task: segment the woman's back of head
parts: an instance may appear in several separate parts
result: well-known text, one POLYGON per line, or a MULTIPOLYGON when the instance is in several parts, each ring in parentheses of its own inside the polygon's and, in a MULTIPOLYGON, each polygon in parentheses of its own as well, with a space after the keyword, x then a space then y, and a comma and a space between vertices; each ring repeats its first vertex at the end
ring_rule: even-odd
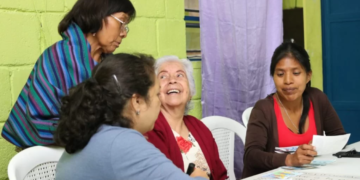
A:
POLYGON ((154 60, 152 57, 144 55, 116 54, 107 57, 103 62, 99 64, 93 69, 91 78, 72 88, 67 96, 63 97, 59 122, 54 136, 56 143, 64 147, 68 153, 73 153, 85 147, 92 136, 102 124, 117 126, 128 128, 132 128, 133 124, 132 120, 128 117, 124 117, 124 111, 126 111, 127 103, 132 96, 136 94, 147 99, 149 90, 155 83, 154 60))

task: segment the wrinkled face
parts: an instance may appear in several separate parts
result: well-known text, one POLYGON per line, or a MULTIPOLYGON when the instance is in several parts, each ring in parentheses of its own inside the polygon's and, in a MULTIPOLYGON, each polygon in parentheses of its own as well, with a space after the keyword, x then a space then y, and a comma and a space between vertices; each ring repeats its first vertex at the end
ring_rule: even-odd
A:
POLYGON ((149 89, 148 96, 148 100, 146 101, 141 101, 140 106, 140 114, 138 115, 138 119, 136 123, 137 130, 144 134, 145 133, 152 130, 154 127, 155 122, 158 117, 160 110, 161 102, 160 104, 159 95, 160 87, 159 82, 155 77, 155 82, 153 86, 149 89))
POLYGON ((306 85, 311 79, 311 72, 307 73, 304 67, 297 60, 292 57, 285 57, 278 62, 275 68, 273 78, 277 91, 278 94, 284 99, 288 101, 293 101, 299 99, 297 98, 301 98, 304 91, 306 87, 306 85))
POLYGON ((159 79, 160 83, 160 100, 163 106, 174 107, 185 107, 187 103, 191 98, 188 79, 186 75, 185 70, 183 66, 180 62, 174 61, 169 61, 164 63, 159 67, 158 72, 157 78, 159 79))
POLYGON ((102 29, 97 32, 95 36, 98 40, 101 47, 104 53, 111 53, 115 51, 118 48, 122 41, 122 39, 126 38, 127 34, 126 29, 125 31, 125 26, 128 22, 129 16, 126 14, 122 12, 117 12, 119 13, 115 13, 110 16, 106 17, 103 21, 102 29), (123 24, 117 20, 116 19, 116 18, 120 20, 126 24, 123 24))

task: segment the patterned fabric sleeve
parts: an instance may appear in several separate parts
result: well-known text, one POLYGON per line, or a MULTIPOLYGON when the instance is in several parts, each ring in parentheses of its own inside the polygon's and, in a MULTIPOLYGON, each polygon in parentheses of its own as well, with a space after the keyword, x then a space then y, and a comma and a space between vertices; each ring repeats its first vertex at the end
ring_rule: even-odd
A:
POLYGON ((37 61, 10 114, 8 119, 5 124, 2 132, 2 136, 11 143, 19 147, 28 147, 38 145, 47 145, 54 144, 53 135, 59 116, 59 111, 61 99, 67 92, 72 87, 90 77, 92 68, 97 64, 91 57, 89 52, 91 52, 90 45, 86 40, 84 35, 79 27, 74 23, 69 26, 67 31, 62 34, 63 40, 56 43, 44 51, 37 61))

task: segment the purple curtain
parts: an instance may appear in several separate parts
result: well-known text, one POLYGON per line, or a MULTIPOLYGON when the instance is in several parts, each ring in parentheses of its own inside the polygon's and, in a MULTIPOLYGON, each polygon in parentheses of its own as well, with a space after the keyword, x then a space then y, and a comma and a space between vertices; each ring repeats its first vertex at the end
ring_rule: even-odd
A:
MULTIPOLYGON (((202 105, 203 117, 217 115, 228 117, 242 123, 242 112, 247 108, 253 106, 258 100, 275 91, 273 81, 270 75, 270 67, 271 57, 275 49, 282 41, 283 37, 282 14, 282 0, 273 0, 269 1, 259 0, 200 0, 200 29, 202 57, 202 105)), ((243 167, 243 156, 244 146, 241 141, 237 138, 235 150, 235 175, 240 178, 243 167)))

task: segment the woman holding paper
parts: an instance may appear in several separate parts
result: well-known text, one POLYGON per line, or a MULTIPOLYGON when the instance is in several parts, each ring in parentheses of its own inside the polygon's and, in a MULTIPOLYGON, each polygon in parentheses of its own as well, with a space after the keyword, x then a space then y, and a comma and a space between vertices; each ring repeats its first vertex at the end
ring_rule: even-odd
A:
POLYGON ((270 72, 276 87, 276 92, 270 95, 266 98, 258 101, 253 108, 250 118, 246 137, 243 178, 257 174, 283 166, 301 166, 304 164, 309 164, 317 154, 315 147, 311 145, 313 135, 323 135, 324 130, 327 135, 337 135, 346 134, 338 116, 325 94, 318 89, 310 87, 310 82, 312 74, 309 57, 305 49, 293 43, 284 42, 274 52, 271 63, 270 72), (293 154, 279 154, 274 152, 276 147, 289 147, 292 146, 300 146, 293 154))

